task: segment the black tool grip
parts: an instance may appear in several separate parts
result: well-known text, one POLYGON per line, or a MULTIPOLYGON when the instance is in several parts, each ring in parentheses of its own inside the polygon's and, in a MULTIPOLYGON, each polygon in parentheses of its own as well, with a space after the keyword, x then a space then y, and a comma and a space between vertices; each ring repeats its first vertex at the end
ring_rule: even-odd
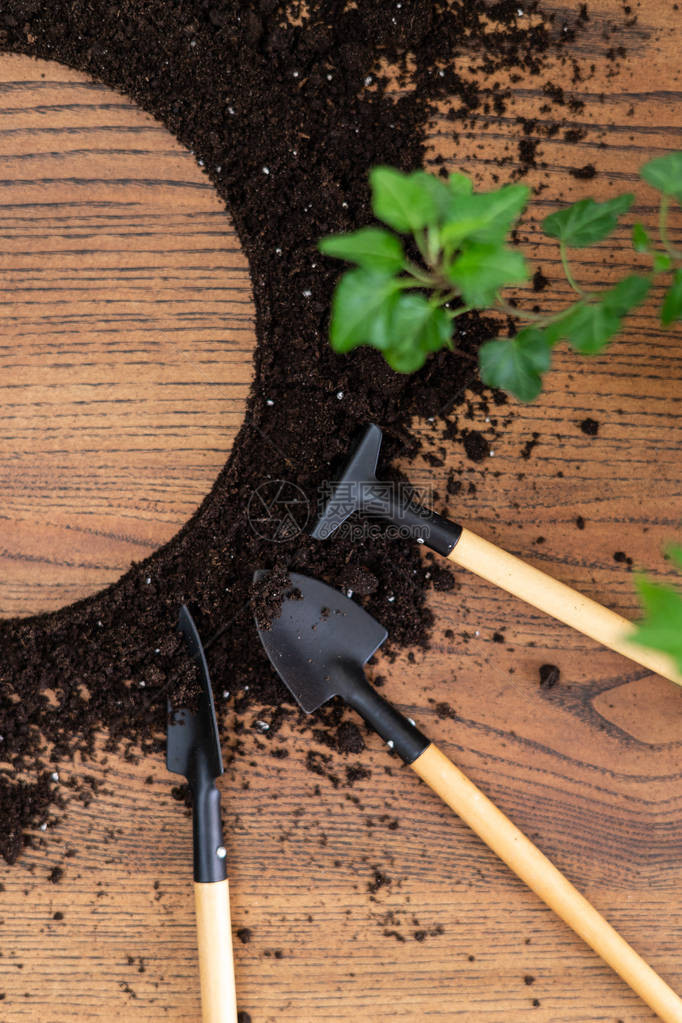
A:
POLYGON ((196 755, 195 771, 192 783, 194 869, 194 881, 200 883, 209 883, 227 880, 226 854, 223 844, 220 799, 220 795, 210 771, 207 760, 200 749, 196 755))
POLYGON ((461 526, 420 505, 404 494, 396 484, 376 481, 360 485, 360 507, 365 513, 387 519, 400 530, 402 536, 424 544, 443 556, 447 556, 454 548, 459 540, 462 532, 461 526))
POLYGON ((345 677, 341 695, 364 719, 408 765, 413 763, 430 744, 430 740, 424 736, 416 726, 375 691, 368 682, 361 666, 348 663, 338 667, 334 677, 339 678, 339 670, 345 677))

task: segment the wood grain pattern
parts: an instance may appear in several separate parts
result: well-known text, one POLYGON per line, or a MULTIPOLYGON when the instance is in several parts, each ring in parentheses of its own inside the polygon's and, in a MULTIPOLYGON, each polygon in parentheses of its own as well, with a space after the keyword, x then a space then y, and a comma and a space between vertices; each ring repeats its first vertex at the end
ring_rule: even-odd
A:
POLYGON ((247 265, 224 207, 193 158, 159 124, 122 97, 58 65, 5 55, 0 63, 0 311, 0 486, 2 493, 0 556, 0 614, 6 617, 51 610, 97 591, 169 539, 200 504, 227 456, 241 422, 250 381, 255 335, 247 265))
MULTIPOLYGON (((652 1023, 650 1011, 408 771, 401 769, 374 737, 360 761, 372 774, 349 789, 305 770, 306 753, 318 745, 291 720, 272 741, 264 737, 255 712, 243 737, 248 753, 229 766, 222 782, 234 928, 251 928, 250 942, 235 941, 238 1002, 255 1023, 426 1023, 652 1023), (273 759, 271 749, 287 748, 286 759, 273 759)), ((432 595, 436 624, 431 650, 380 665, 386 696, 395 700, 552 860, 675 989, 681 991, 682 695, 679 690, 463 571, 456 591, 432 595), (562 679, 553 689, 539 689, 538 670, 543 662, 559 665, 562 679)), ((605 357, 588 361, 558 351, 549 389, 536 405, 483 408, 472 395, 472 422, 459 410, 460 426, 489 431, 493 454, 487 465, 468 463, 459 441, 444 443, 434 424, 422 423, 424 436, 445 447, 443 467, 416 465, 410 471, 417 485, 435 487, 438 504, 482 535, 629 617, 636 611, 631 572, 612 556, 621 550, 662 579, 671 573, 660 552, 682 521, 680 466, 682 375, 679 332, 661 333, 651 301, 605 357), (601 423, 596 438, 585 437, 578 425, 589 414, 601 423), (464 483, 457 498, 447 497, 449 472, 464 483), (539 440, 527 460, 520 456, 535 432, 539 440)), ((191 828, 161 763, 111 759, 102 790, 89 806, 71 805, 66 821, 2 877, 0 985, 2 1023, 71 1023, 75 1020, 184 1021, 200 1018, 191 878, 191 828), (66 870, 58 885, 47 880, 55 864, 66 870)), ((635 184, 635 169, 650 156, 680 147, 679 18, 672 4, 648 1, 622 39, 631 52, 617 77, 609 77, 602 32, 609 20, 622 25, 622 9, 610 0, 589 3, 591 23, 574 46, 597 66, 596 77, 577 87, 592 98, 583 115, 565 117, 591 126, 584 142, 543 141, 546 163, 530 177, 550 186, 538 197, 542 214, 557 201, 592 193, 603 197, 635 184), (600 174, 592 181, 576 181, 566 171, 593 161, 600 174)), ((495 170, 494 155, 516 156, 516 113, 541 117, 543 79, 515 83, 516 107, 454 143, 450 121, 433 120, 430 150, 484 182, 495 170)), ((552 285, 540 298, 547 307, 566 300, 553 245, 538 241, 535 255, 552 285)), ((585 280, 607 278, 630 264, 625 248, 610 261, 591 251, 575 268, 585 280)), ((637 215, 651 225, 656 214, 647 192, 638 189, 637 215)), ((572 69, 557 67, 553 80, 569 86, 572 69)), ((347 764, 335 756, 331 768, 343 778, 347 764)), ((678 214, 671 231, 680 245, 682 225, 678 214)), ((75 768, 101 777, 97 763, 75 768)))

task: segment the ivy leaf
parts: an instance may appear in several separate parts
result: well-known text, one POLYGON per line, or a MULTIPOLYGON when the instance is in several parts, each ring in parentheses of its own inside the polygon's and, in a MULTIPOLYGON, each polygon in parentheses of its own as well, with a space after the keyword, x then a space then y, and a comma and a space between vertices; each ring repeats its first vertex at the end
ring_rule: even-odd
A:
MULTIPOLYGON (((651 648, 667 654, 672 658, 680 672, 682 672, 682 592, 671 586, 654 583, 645 577, 638 577, 635 582, 645 613, 643 620, 638 624, 631 640, 639 645, 651 648)), ((682 567, 682 548, 674 548, 669 552, 679 567, 682 567)))
POLYGON ((661 314, 661 321, 663 326, 668 326, 677 320, 682 320, 682 268, 677 270, 674 276, 672 285, 666 293, 663 304, 661 314))
POLYGON ((651 281, 646 277, 636 274, 632 274, 625 278, 614 287, 603 295, 603 301, 606 306, 617 315, 622 317, 628 313, 635 307, 643 303, 651 289, 651 281))
POLYGON ((550 369, 552 345, 544 332, 532 327, 520 331, 512 340, 498 339, 486 342, 479 348, 479 366, 481 378, 486 385, 509 391, 522 401, 531 402, 538 396, 542 388, 541 374, 550 369))
POLYGON ((605 302, 592 304, 576 303, 569 312, 557 325, 561 337, 566 337, 575 351, 585 354, 597 354, 602 351, 612 336, 621 328, 621 317, 611 308, 605 302))
POLYGON ((682 202, 682 152, 677 151, 655 159, 644 165, 640 170, 640 176, 655 188, 667 195, 673 196, 682 202))
POLYGON ((651 287, 651 281, 644 276, 633 274, 624 279, 611 289, 600 296, 600 301, 592 303, 578 302, 571 306, 567 312, 546 328, 546 332, 551 341, 555 342, 562 338, 567 338, 575 350, 583 354, 598 354, 605 348, 608 342, 621 327, 623 317, 635 307, 644 301, 651 287))
POLYGON ((470 245, 457 257, 448 270, 448 277, 459 289, 467 305, 478 307, 485 307, 492 304, 499 289, 509 284, 522 282, 528 279, 528 272, 525 260, 521 253, 499 245, 474 243, 470 245))
POLYGON ((649 251, 652 243, 650 237, 644 227, 641 223, 634 223, 632 230, 632 239, 633 247, 636 252, 645 253, 649 251))
POLYGON ((390 316, 391 343, 384 352, 385 359, 394 370, 401 373, 410 373, 421 367, 430 353, 451 345, 452 325, 451 319, 442 307, 435 306, 419 293, 401 293, 392 309, 390 316))
POLYGON ((365 227, 353 233, 330 236, 321 239, 318 245, 320 251, 329 256, 357 263, 361 266, 381 272, 394 273, 402 268, 404 261, 404 251, 400 239, 390 232, 381 228, 365 227))
POLYGON ((584 199, 552 214, 543 220, 543 230, 548 236, 557 238, 566 245, 573 248, 582 248, 603 240, 615 229, 620 215, 629 209, 634 199, 633 194, 625 194, 601 203, 590 198, 584 199))
POLYGON ((504 186, 493 192, 474 194, 460 194, 452 206, 448 222, 441 228, 441 244, 452 249, 465 240, 489 243, 498 243, 503 242, 512 226, 524 209, 530 194, 530 189, 526 186, 517 184, 504 186))
POLYGON ((359 268, 344 273, 337 286, 332 301, 330 332, 330 339, 333 349, 340 353, 348 352, 359 345, 370 342, 373 330, 380 324, 390 312, 391 305, 395 302, 399 288, 395 277, 359 268))
POLYGON ((398 232, 407 234, 420 230, 426 226, 435 223, 437 219, 437 211, 430 186, 426 186, 422 178, 412 175, 406 175, 390 167, 381 166, 373 169, 370 173, 373 209, 375 216, 398 232))

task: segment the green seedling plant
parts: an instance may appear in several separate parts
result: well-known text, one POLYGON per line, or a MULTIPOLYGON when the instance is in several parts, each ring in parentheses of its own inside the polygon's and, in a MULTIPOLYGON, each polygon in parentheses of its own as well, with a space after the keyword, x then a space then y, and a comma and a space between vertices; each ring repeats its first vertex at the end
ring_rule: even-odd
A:
POLYGON ((454 348, 455 320, 473 311, 501 314, 516 325, 514 336, 486 341, 478 351, 480 376, 487 385, 508 391, 524 402, 537 398, 555 346, 564 339, 581 355, 600 354, 621 328, 624 318, 645 301, 654 282, 659 279, 667 284, 660 315, 664 328, 682 318, 682 252, 671 245, 667 224, 670 202, 682 203, 682 151, 650 161, 641 170, 641 178, 660 192, 658 240, 654 241, 640 222, 632 226, 633 251, 650 258, 650 270, 629 274, 608 289, 588 290, 576 281, 570 263, 570 250, 592 246, 610 237, 635 199, 631 192, 600 202, 588 197, 548 216, 541 225, 545 234, 557 241, 566 278, 577 299, 565 309, 546 315, 520 306, 501 295, 506 288, 524 284, 531 275, 523 252, 509 244, 509 236, 528 204, 531 189, 521 184, 510 184, 489 192, 476 192, 469 177, 455 172, 447 181, 421 170, 406 175, 390 167, 376 167, 370 172, 373 212, 385 226, 368 226, 351 233, 323 237, 318 246, 324 254, 356 264, 339 279, 332 302, 330 339, 333 349, 342 354, 364 344, 377 348, 395 371, 408 374, 421 368, 430 354, 444 348, 454 348), (404 238, 418 258, 407 255, 404 238))
MULTIPOLYGON (((644 617, 638 624, 631 640, 640 645, 661 651, 669 655, 682 676, 682 590, 670 585, 655 583, 645 576, 640 574, 635 581, 644 611, 644 617)), ((673 545, 668 549, 667 554, 678 570, 682 573, 682 547, 673 545)))
MULTIPOLYGON (((511 336, 494 338, 481 345, 478 352, 480 376, 487 385, 510 392, 522 401, 534 401, 542 390, 543 376, 550 368, 553 348, 563 340, 583 356, 601 353, 621 328, 625 317, 645 301, 655 281, 666 285, 659 318, 664 329, 682 319, 682 251, 672 245, 667 229, 670 203, 682 204, 682 151, 649 161, 640 169, 641 178, 659 193, 658 239, 654 240, 639 221, 631 227, 631 248, 650 262, 648 271, 630 273, 606 289, 587 289, 577 282, 570 264, 570 250, 585 249, 609 238, 634 203, 631 192, 600 202, 588 197, 547 216, 542 223, 543 232, 558 243, 560 260, 575 300, 566 308, 550 314, 527 310, 502 295, 503 290, 526 283, 531 275, 523 252, 509 244, 512 230, 528 205, 531 190, 522 184, 510 184, 489 192, 476 192, 469 177, 455 172, 446 181, 421 170, 406 175, 390 167, 375 167, 370 174, 374 216, 385 226, 368 226, 354 232, 323 238, 318 245, 323 254, 356 264, 341 276, 333 296, 329 337, 334 350, 342 354, 364 344, 378 349, 393 370, 408 374, 421 368, 430 354, 445 348, 455 349, 456 320, 474 311, 502 314, 513 326, 511 336)), ((634 642, 669 654, 682 674, 682 591, 641 576, 635 581, 645 612, 633 635, 634 642)), ((682 547, 672 547, 667 554, 682 572, 682 547)))

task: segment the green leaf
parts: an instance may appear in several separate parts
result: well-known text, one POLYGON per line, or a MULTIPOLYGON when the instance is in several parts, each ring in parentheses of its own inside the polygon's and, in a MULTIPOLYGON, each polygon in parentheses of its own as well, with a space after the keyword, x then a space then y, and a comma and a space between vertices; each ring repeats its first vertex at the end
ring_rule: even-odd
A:
POLYGON ((649 279, 640 275, 634 274, 624 279, 613 288, 601 294, 599 303, 577 302, 555 321, 546 328, 547 337, 553 342, 566 337, 575 350, 583 354, 596 354, 602 351, 613 336, 621 327, 622 319, 630 310, 644 301, 651 287, 649 279))
POLYGON ((658 252, 654 254, 653 265, 654 272, 664 272, 668 270, 672 267, 672 260, 670 256, 665 253, 658 252))
POLYGON ((533 401, 539 394, 542 388, 541 374, 550 368, 552 345, 543 331, 531 327, 523 330, 514 338, 510 340, 498 339, 486 342, 479 348, 479 365, 481 378, 488 386, 495 387, 511 392, 522 401, 527 402, 533 401))
POLYGON ((666 293, 663 304, 661 314, 661 321, 663 326, 668 326, 677 320, 682 320, 682 268, 677 270, 674 276, 672 285, 666 293))
POLYGON ((324 237, 318 244, 320 251, 328 256, 353 262, 370 269, 393 274, 402 268, 404 260, 404 252, 401 240, 390 232, 380 228, 366 227, 352 233, 324 237))
POLYGON ((373 209, 376 217, 397 231, 406 234, 420 230, 428 225, 436 223, 438 215, 430 186, 426 186, 422 178, 416 178, 412 175, 406 175, 392 168, 380 166, 372 169, 370 173, 373 209))
POLYGON ((440 178, 419 169, 410 175, 410 180, 418 185, 432 200, 436 213, 435 221, 441 223, 448 219, 453 204, 454 196, 447 184, 440 178))
POLYGON ((646 277, 636 274, 632 274, 625 278, 613 288, 603 294, 602 299, 605 306, 612 312, 621 318, 637 306, 644 302, 651 288, 651 281, 646 277))
POLYGON ((500 189, 492 192, 475 194, 459 194, 453 203, 448 221, 442 228, 440 233, 442 246, 452 249, 458 246, 465 240, 490 243, 499 243, 505 240, 511 228, 525 207, 531 190, 525 185, 505 185, 500 189))
POLYGON ((460 173, 452 173, 449 177, 448 182, 448 186, 451 192, 456 195, 471 195, 473 191, 473 185, 471 179, 465 175, 460 173))
POLYGON ((474 243, 468 246, 455 260, 447 271, 449 279, 458 287, 466 304, 476 307, 483 308, 492 304, 499 289, 509 284, 524 282, 529 276, 524 256, 519 252, 499 245, 474 243))
POLYGON ((654 583, 645 577, 638 577, 636 581, 636 586, 646 614, 630 638, 636 644, 654 649, 669 655, 675 663, 678 670, 682 673, 682 594, 676 589, 670 586, 654 583))
POLYGON ((370 343, 372 332, 390 312, 391 304, 396 301, 398 286, 394 277, 360 268, 344 273, 337 286, 332 301, 330 332, 330 338, 333 349, 337 352, 347 352, 361 344, 370 343))
POLYGON ((682 202, 682 152, 677 151, 655 159, 644 165, 640 170, 640 175, 643 179, 663 193, 675 197, 682 202))
POLYGON ((594 304, 577 303, 557 324, 560 336, 568 339, 574 349, 583 354, 596 354, 602 351, 612 336, 621 328, 621 317, 603 302, 594 304))
POLYGON ((545 218, 542 228, 547 235, 557 238, 569 247, 576 248, 586 247, 604 239, 615 229, 619 216, 629 209, 634 199, 633 194, 626 194, 601 203, 590 198, 582 200, 545 218))
POLYGON ((672 560, 678 569, 682 572, 682 546, 672 544, 668 546, 665 552, 667 557, 672 560))
POLYGON ((390 319, 391 344, 384 350, 384 356, 389 365, 395 370, 402 373, 412 372, 421 367, 430 353, 442 349, 450 344, 452 332, 452 323, 450 318, 442 307, 435 306, 417 292, 401 293, 392 309, 390 319))
POLYGON ((637 252, 644 253, 648 252, 651 247, 651 240, 647 232, 641 223, 634 223, 632 230, 632 239, 633 247, 637 252))

